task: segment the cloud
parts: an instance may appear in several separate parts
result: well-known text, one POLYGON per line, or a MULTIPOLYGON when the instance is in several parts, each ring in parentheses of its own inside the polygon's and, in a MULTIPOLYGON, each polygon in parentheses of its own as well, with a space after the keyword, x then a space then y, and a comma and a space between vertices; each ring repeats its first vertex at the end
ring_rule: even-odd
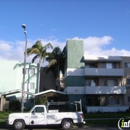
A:
POLYGON ((77 39, 82 40, 83 40, 85 45, 86 46, 90 48, 95 46, 99 46, 100 47, 105 45, 109 45, 110 43, 113 39, 113 38, 109 36, 97 37, 89 37, 91 36, 88 37, 83 39, 83 38, 74 37, 73 39, 79 40, 77 39))
POLYGON ((0 41, 0 50, 4 51, 2 52, 8 51, 12 49, 12 47, 9 43, 11 42, 7 43, 4 41, 0 41))
MULTIPOLYGON (((25 45, 25 41, 14 41, 16 42, 4 41, 0 40, 0 60, 15 60, 21 62, 25 61, 24 60, 24 53, 25 45)), ((65 42, 61 42, 56 39, 41 39, 31 40, 29 39, 27 44, 27 48, 33 47, 32 46, 37 40, 41 40, 43 45, 48 44, 46 43, 51 43, 54 47, 58 46, 62 49, 64 48, 65 44, 65 42)), ((34 55, 33 55, 31 56, 30 56, 26 58, 27 62, 31 62, 32 59, 34 55)), ((38 62, 38 61, 39 60, 35 61, 38 62)))
POLYGON ((65 42, 61 42, 57 39, 41 39, 41 40, 43 44, 44 45, 48 43, 50 43, 54 46, 52 47, 57 47, 57 46, 61 48, 62 49, 63 49, 66 43, 66 40, 65 42))
POLYGON ((87 55, 101 55, 116 56, 130 56, 130 51, 122 49, 123 50, 118 50, 118 49, 114 47, 110 49, 107 49, 107 47, 115 40, 110 36, 105 36, 101 37, 92 37, 82 38, 74 37, 73 39, 79 40, 83 40, 84 44, 84 54, 87 55))
MULTIPOLYGON (((101 37, 93 37, 81 38, 75 37, 71 39, 82 40, 83 40, 84 44, 84 54, 89 55, 103 55, 116 56, 114 55, 123 56, 130 56, 130 51, 122 49, 120 50, 114 47, 113 48, 109 49, 107 49, 108 46, 113 43, 114 39, 110 36, 105 36, 101 37)), ((24 57, 25 41, 14 41, 16 42, 6 41, 0 40, 0 60, 15 60, 21 62, 23 62, 24 57)), ((51 43, 54 47, 59 46, 62 50, 66 44, 66 41, 62 42, 61 42, 57 39, 54 36, 53 38, 43 39, 36 39, 34 40, 28 39, 28 43, 27 47, 30 48, 37 40, 41 40, 43 45, 48 44, 46 43, 51 43)), ((27 57, 27 62, 31 62, 32 58, 34 55, 27 57)), ((112 45, 114 46, 114 44, 112 45)))

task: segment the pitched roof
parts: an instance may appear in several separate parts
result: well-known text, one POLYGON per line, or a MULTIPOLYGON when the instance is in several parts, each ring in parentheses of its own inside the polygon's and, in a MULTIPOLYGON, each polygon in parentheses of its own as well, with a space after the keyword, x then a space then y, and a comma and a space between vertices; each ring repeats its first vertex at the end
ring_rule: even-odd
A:
POLYGON ((21 91, 21 89, 15 89, 17 90, 13 90, 4 92, 0 92, 0 95, 7 95, 11 94, 20 93, 21 91))
POLYGON ((50 89, 48 90, 34 94, 34 96, 38 96, 39 95, 48 93, 52 92, 55 93, 67 95, 65 94, 67 93, 59 91, 51 89, 50 89))

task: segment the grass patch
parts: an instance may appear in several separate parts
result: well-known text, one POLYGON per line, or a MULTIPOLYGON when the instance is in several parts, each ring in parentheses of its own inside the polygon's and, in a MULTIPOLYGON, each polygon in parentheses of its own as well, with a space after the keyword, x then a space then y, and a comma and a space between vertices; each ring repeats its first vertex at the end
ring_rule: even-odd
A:
POLYGON ((6 123, 8 116, 11 112, 0 112, 0 126, 6 125, 6 123))

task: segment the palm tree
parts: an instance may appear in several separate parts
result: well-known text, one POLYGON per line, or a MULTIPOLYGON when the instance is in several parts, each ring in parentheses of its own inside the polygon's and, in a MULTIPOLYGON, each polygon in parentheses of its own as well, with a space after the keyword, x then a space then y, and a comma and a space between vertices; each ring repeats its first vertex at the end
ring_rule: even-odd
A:
POLYGON ((48 62, 49 60, 49 64, 46 70, 47 74, 50 70, 51 71, 54 73, 55 77, 56 81, 57 79, 57 82, 58 86, 57 84, 58 88, 60 84, 60 72, 61 70, 64 75, 64 59, 63 54, 60 48, 59 47, 55 47, 50 55, 48 55, 47 60, 48 62))
POLYGON ((47 57, 45 56, 49 56, 50 53, 47 53, 47 49, 49 48, 53 49, 53 46, 49 43, 43 46, 40 40, 36 41, 36 42, 31 48, 27 48, 27 56, 34 54, 35 54, 35 55, 32 60, 32 62, 33 64, 38 57, 39 59, 39 63, 38 78, 38 91, 39 93, 40 81, 40 75, 41 65, 42 61, 47 57))

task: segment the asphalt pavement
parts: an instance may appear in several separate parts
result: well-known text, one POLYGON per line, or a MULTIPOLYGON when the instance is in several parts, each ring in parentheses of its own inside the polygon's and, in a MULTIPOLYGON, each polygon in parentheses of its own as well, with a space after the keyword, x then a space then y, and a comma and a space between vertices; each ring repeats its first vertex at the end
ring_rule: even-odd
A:
MULTIPOLYGON (((115 126, 116 127, 112 126, 84 126, 79 128, 77 127, 72 128, 72 130, 120 130, 115 126)), ((61 128, 57 128, 53 127, 55 128, 27 128, 23 130, 63 130, 61 128)), ((13 128, 1 128, 0 130, 13 130, 13 128)))
MULTIPOLYGON (((74 130, 118 130, 120 129, 116 126, 99 126, 97 125, 93 126, 89 126, 83 125, 85 126, 77 127, 79 126, 75 126, 71 129, 74 130)), ((63 129, 58 126, 47 126, 49 127, 41 126, 34 126, 36 127, 32 126, 34 127, 27 127, 23 130, 61 130, 63 129)), ((13 130, 13 127, 7 126, 0 126, 0 130, 13 130)))
MULTIPOLYGON (((97 125, 93 126, 88 126, 84 125, 81 127, 75 126, 71 129, 74 130, 118 130, 120 129, 116 126, 101 126, 97 125)), ((38 127, 40 126, 36 127, 38 126, 33 127, 35 126, 31 127, 27 127, 23 130, 62 130, 62 129, 58 127, 60 126, 47 126, 49 127, 43 126, 38 127)), ((0 126, 0 130, 13 130, 13 128, 7 125, 3 126, 0 126)), ((97 120, 102 120, 102 118, 100 119, 101 118, 97 118, 97 120)), ((89 120, 91 119, 85 119, 85 121, 89 120)), ((109 119, 107 118, 105 119, 103 120, 105 120, 109 119)), ((94 120, 96 119, 92 119, 90 120, 94 120)), ((112 117, 111 119, 113 119, 112 117)), ((115 117, 114 119, 116 119, 115 117)))

